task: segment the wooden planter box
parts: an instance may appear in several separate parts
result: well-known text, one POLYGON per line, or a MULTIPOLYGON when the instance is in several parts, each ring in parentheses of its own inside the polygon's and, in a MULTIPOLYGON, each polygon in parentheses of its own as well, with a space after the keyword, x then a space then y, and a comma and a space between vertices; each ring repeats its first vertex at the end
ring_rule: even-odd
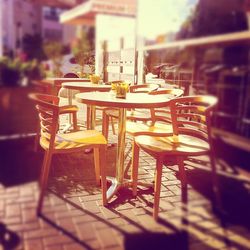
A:
POLYGON ((32 101, 28 99, 28 94, 34 91, 33 87, 0 87, 0 135, 4 135, 23 134, 32 133, 36 131, 37 123, 37 114, 32 101))

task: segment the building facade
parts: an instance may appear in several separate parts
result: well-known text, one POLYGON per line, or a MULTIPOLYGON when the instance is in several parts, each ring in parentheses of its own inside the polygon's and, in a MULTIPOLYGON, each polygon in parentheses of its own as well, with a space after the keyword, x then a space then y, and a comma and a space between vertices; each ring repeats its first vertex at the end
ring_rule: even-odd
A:
POLYGON ((25 34, 31 34, 41 33, 41 6, 32 4, 30 2, 23 0, 1 0, 1 9, 0 7, 1 15, 1 28, 0 26, 1 32, 1 51, 2 55, 6 50, 12 53, 14 53, 22 48, 22 40, 25 34))
POLYGON ((43 40, 56 40, 60 41, 64 44, 68 44, 70 40, 75 34, 75 28, 71 26, 64 26, 59 23, 59 15, 65 10, 57 8, 53 6, 43 6, 39 3, 33 1, 23 0, 0 0, 0 57, 4 54, 11 54, 13 55, 19 52, 23 47, 23 39, 25 35, 33 35, 37 34, 41 35, 43 40))
POLYGON ((135 15, 136 17, 136 0, 125 0, 121 1, 111 0, 88 0, 72 9, 67 11, 60 16, 61 23, 73 25, 77 27, 84 26, 95 26, 95 73, 101 75, 104 81, 121 80, 128 80, 134 83, 135 79, 135 52, 136 22, 135 15))

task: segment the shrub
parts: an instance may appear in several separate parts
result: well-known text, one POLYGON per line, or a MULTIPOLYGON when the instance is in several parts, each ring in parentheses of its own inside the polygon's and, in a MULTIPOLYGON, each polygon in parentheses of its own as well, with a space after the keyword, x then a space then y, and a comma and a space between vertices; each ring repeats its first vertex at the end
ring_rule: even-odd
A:
POLYGON ((33 79, 40 79, 45 76, 44 75, 44 71, 40 65, 37 60, 35 60, 24 62, 17 58, 13 59, 7 57, 4 57, 0 58, 0 85, 5 86, 12 86, 10 87, 18 86, 22 81, 24 77, 28 78, 28 82, 29 81, 33 79))

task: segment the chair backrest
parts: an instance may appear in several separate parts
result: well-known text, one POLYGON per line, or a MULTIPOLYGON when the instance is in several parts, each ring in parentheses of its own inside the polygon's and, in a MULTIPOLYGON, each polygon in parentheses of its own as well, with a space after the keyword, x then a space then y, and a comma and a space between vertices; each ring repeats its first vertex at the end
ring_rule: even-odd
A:
POLYGON ((67 78, 78 78, 80 77, 76 74, 71 72, 67 73, 62 77, 67 78))
POLYGON ((107 85, 111 85, 112 83, 116 84, 124 82, 121 80, 117 80, 115 81, 111 81, 106 83, 107 85))
POLYGON ((29 98, 33 100, 35 102, 37 111, 38 111, 38 115, 40 122, 40 126, 41 130, 40 135, 45 138, 49 141, 49 147, 52 148, 54 147, 55 137, 59 127, 58 118, 59 120, 59 108, 58 104, 60 99, 56 96, 47 95, 43 94, 31 93, 30 95, 29 93, 29 98))
POLYGON ((159 85, 157 84, 141 84, 137 85, 131 85, 129 89, 130 92, 133 93, 147 93, 158 89, 159 87, 159 85))
POLYGON ((105 86, 106 85, 119 84, 125 81, 120 80, 116 80, 114 81, 105 82, 105 86))
POLYGON ((182 83, 181 80, 178 84, 178 87, 184 91, 183 95, 186 96, 188 96, 190 92, 191 82, 187 81, 183 81, 182 83))
POLYGON ((197 96, 181 97, 170 100, 170 108, 173 130, 173 135, 186 134, 193 135, 206 140, 210 140, 211 114, 217 103, 217 98, 213 96, 197 96))
POLYGON ((163 89, 150 91, 148 94, 153 95, 170 95, 174 97, 174 98, 181 97, 184 93, 185 92, 181 89, 176 89, 172 88, 174 89, 163 89))
MULTIPOLYGON (((169 110, 163 109, 151 109, 151 118, 153 123, 157 121, 163 121, 161 122, 171 123, 171 119, 169 110)), ((166 95, 172 97, 170 98, 175 98, 180 97, 183 95, 184 91, 181 89, 176 89, 173 88, 169 89, 165 89, 155 90, 148 93, 150 95, 166 95)))

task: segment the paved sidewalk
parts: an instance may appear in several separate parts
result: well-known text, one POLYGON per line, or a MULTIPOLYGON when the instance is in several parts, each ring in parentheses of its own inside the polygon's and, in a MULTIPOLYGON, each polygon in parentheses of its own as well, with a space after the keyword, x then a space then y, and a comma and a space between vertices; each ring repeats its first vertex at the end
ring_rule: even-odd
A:
MULTIPOLYGON (((155 222, 152 217, 153 190, 143 188, 139 190, 137 199, 133 197, 130 189, 122 189, 107 207, 101 206, 101 195, 100 188, 95 186, 93 162, 93 154, 78 153, 69 155, 56 155, 52 161, 52 168, 49 181, 49 191, 44 203, 42 216, 38 217, 35 212, 39 190, 37 182, 43 158, 43 151, 33 152, 33 146, 34 136, 27 136, 0 141, 0 249, 51 250, 106 249, 110 250, 127 249, 189 249, 193 250, 214 249, 250 249, 250 201, 249 197, 250 181, 248 174, 234 173, 231 167, 223 164, 224 168, 220 170, 220 182, 224 212, 223 216, 213 212, 212 195, 209 167, 206 157, 186 162, 188 181, 188 200, 186 204, 182 203, 180 183, 175 165, 164 169, 160 206, 160 222, 155 222)), ((148 182, 153 180, 155 165, 154 159, 142 152, 140 160, 139 180, 148 182)), ((108 148, 107 156, 108 160, 107 174, 111 176, 115 174, 114 166, 116 146, 108 148)), ((131 156, 130 147, 128 142, 126 162, 127 164, 131 156)), ((117 137, 110 132, 110 141, 116 143, 117 137)), ((237 164, 234 171, 238 170, 237 164)), ((78 118, 82 121, 83 117, 78 118)))

